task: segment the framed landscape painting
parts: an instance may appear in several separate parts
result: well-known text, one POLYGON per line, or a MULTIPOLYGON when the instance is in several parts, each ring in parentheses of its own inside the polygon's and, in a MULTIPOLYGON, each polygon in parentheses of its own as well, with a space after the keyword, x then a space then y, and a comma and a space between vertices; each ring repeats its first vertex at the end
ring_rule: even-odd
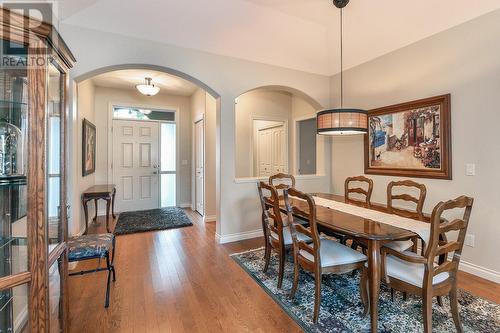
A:
POLYGON ((95 172, 96 160, 96 129, 95 125, 90 122, 86 119, 84 119, 82 129, 83 133, 82 134, 82 175, 86 176, 95 172))
POLYGON ((368 133, 365 137, 365 174, 371 174, 430 178, 451 179, 452 175, 451 160, 451 131, 450 108, 450 94, 375 109, 368 112, 368 133))

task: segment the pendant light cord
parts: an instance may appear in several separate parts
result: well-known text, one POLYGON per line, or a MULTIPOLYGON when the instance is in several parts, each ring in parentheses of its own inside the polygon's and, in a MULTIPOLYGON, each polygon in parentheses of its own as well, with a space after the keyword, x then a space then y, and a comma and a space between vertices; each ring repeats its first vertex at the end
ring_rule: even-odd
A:
POLYGON ((341 52, 340 65, 341 70, 340 75, 340 96, 341 108, 343 108, 343 8, 341 8, 340 11, 340 54, 341 52))

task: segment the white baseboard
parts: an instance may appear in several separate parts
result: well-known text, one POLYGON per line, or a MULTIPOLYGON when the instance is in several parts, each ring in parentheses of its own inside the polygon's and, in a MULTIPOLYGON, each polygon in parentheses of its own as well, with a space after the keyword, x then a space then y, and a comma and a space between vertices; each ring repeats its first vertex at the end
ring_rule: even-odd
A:
POLYGON ((220 235, 216 233, 216 240, 219 244, 223 244, 228 243, 254 238, 263 237, 263 232, 261 228, 257 230, 250 231, 244 232, 225 235, 220 235))
POLYGON ((180 203, 178 206, 178 207, 183 208, 192 208, 192 207, 191 203, 180 203))
POLYGON ((487 268, 470 263, 463 260, 460 261, 459 270, 460 270, 491 281, 498 283, 500 283, 500 272, 495 271, 487 268))
POLYGON ((204 222, 215 222, 216 220, 216 215, 205 215, 204 218, 204 222))

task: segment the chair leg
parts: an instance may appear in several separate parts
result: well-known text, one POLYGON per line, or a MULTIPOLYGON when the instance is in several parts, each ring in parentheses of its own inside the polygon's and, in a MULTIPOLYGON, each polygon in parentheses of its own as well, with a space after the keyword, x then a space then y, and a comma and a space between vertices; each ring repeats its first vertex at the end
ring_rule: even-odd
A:
POLYGON ((391 286, 390 291, 391 297, 391 301, 394 302, 394 290, 391 286))
POLYGON ((264 257, 265 261, 265 265, 263 271, 263 272, 267 272, 267 271, 269 267, 270 260, 271 254, 271 249, 270 245, 266 243, 265 249, 265 253, 264 257))
POLYGON ((360 287, 360 291, 362 303, 364 308, 363 311, 363 317, 364 317, 368 314, 369 310, 368 291, 367 287, 368 279, 368 272, 367 270, 364 266, 361 271, 360 287))
POLYGON ((423 311, 424 331, 426 333, 432 333, 432 295, 429 293, 424 292, 423 299, 423 311))
POLYGON ((463 333, 463 331, 460 319, 458 306, 458 302, 457 289, 455 284, 454 284, 449 294, 450 300, 450 304, 452 315, 455 325, 456 329, 458 333, 463 333))
POLYGON ((294 276, 292 289, 290 294, 290 298, 294 299, 298 286, 299 276, 299 272, 300 268, 296 257, 294 254, 294 276))
POLYGON ((285 250, 283 247, 281 250, 280 248, 279 259, 279 265, 278 284, 278 288, 281 289, 284 275, 284 269, 286 257, 284 256, 286 255, 285 250))
POLYGON ((106 292, 105 301, 105 308, 108 308, 109 306, 110 285, 112 270, 112 266, 110 266, 109 255, 106 255, 106 262, 108 271, 107 282, 106 292))
POLYGON ((313 322, 316 323, 318 322, 320 305, 321 303, 321 280, 322 275, 320 270, 316 269, 318 270, 315 270, 315 300, 314 307, 313 322))
POLYGON ((407 299, 407 292, 403 292, 403 301, 406 301, 407 299))
POLYGON ((443 303, 442 296, 437 296, 437 301, 439 306, 442 307, 443 307, 443 303))
POLYGON ((113 277, 113 282, 117 281, 116 280, 116 275, 114 266, 112 264, 111 269, 113 277))

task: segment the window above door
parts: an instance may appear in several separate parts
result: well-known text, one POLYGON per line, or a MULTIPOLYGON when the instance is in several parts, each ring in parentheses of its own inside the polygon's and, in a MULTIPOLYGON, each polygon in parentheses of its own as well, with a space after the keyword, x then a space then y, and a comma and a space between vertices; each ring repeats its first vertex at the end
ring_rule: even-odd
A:
POLYGON ((175 111, 158 110, 146 108, 125 107, 115 106, 113 109, 113 119, 143 120, 169 121, 175 121, 175 111))

